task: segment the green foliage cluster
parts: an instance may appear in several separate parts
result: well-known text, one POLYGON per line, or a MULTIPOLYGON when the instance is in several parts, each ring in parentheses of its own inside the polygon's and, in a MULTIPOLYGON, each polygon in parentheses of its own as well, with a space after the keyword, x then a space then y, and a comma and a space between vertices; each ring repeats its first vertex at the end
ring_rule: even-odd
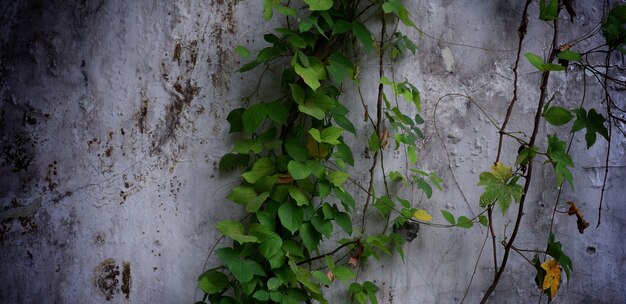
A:
MULTIPOLYGON (((244 98, 245 107, 232 110, 227 117, 231 132, 239 137, 231 152, 223 156, 219 165, 221 172, 243 168, 242 183, 229 190, 228 199, 245 210, 246 216, 241 220, 226 219, 218 223, 215 228, 233 244, 214 251, 222 264, 205 272, 198 278, 198 286, 205 293, 201 303, 295 303, 315 301, 329 303, 322 290, 340 280, 347 286, 351 302, 358 303, 377 303, 378 287, 371 281, 359 282, 354 269, 372 258, 398 253, 404 260, 403 245, 407 239, 399 232, 408 222, 428 222, 433 218, 424 210, 415 209, 410 201, 389 192, 387 182, 416 185, 430 199, 434 188, 441 190, 442 181, 436 174, 418 169, 417 141, 423 138, 420 91, 407 80, 401 82, 383 76, 383 59, 392 60, 416 51, 416 44, 398 30, 388 34, 385 28, 386 18, 416 29, 409 13, 400 0, 304 0, 304 6, 295 6, 289 1, 263 0, 263 16, 267 21, 278 15, 286 18, 286 25, 263 36, 269 45, 258 52, 255 57, 241 67, 240 72, 250 71, 263 64, 280 72, 280 82, 273 91, 275 96, 249 104, 251 97, 244 98), (353 85, 359 88, 359 68, 355 58, 359 46, 369 55, 376 54, 380 60, 379 94, 376 120, 365 111, 373 129, 358 132, 349 118, 350 106, 341 100, 344 87, 353 85), (347 136, 354 136, 366 143, 373 158, 369 188, 360 187, 368 196, 364 204, 356 204, 351 186, 350 168, 356 164, 351 147, 346 142, 347 136), (374 193, 372 172, 391 139, 395 144, 393 149, 405 152, 410 166, 406 174, 396 171, 383 172, 384 194, 374 193), (379 233, 365 234, 369 201, 382 219, 379 233), (381 15, 382 33, 379 40, 369 30, 365 20, 381 15), (320 249, 324 242, 337 244, 334 250, 324 253, 320 249), (357 208, 362 208, 363 218, 360 224, 353 217, 357 208), (415 110, 411 115, 401 109, 407 106, 415 110), (400 106, 398 99, 406 101, 406 105, 400 106)), ((535 144, 536 127, 530 139, 515 137, 505 131, 505 122, 499 134, 514 137, 521 145, 514 165, 508 166, 496 160, 489 171, 481 172, 477 186, 484 187, 479 202, 482 212, 472 218, 462 215, 456 217, 448 210, 440 210, 443 219, 450 224, 435 226, 471 228, 478 222, 493 233, 492 210, 497 206, 504 216, 513 202, 523 204, 530 176, 525 169, 539 158, 553 167, 556 185, 561 188, 566 180, 573 189, 573 162, 566 143, 556 133, 547 135, 545 148, 535 144)), ((569 109, 545 103, 543 93, 537 115, 553 126, 563 126, 573 121, 570 133, 584 131, 587 148, 593 146, 599 136, 611 140, 605 117, 595 109, 569 109)), ((551 72, 565 71, 569 63, 584 65, 584 53, 575 52, 568 46, 555 50, 545 59, 528 51, 524 57, 547 79, 551 72)), ((623 52, 626 41, 626 6, 618 6, 610 12, 601 27, 608 46, 623 52)), ((558 273, 562 266, 569 280, 573 264, 551 232, 545 253, 555 259, 558 273)), ((560 0, 540 0, 539 20, 556 23, 560 13, 560 0)), ((536 279, 540 288, 547 274, 537 254, 531 263, 537 271, 536 279)), ((244 46, 237 46, 235 52, 246 59, 253 54, 244 46)), ((559 282, 555 282, 550 292, 546 290, 550 301, 556 293, 559 282)), ((484 300, 498 283, 499 273, 484 300)), ((506 246, 507 253, 512 247, 514 235, 506 246)))
MULTIPOLYGON (((199 276, 199 287, 205 294, 201 303, 295 303, 315 301, 327 304, 322 288, 338 281, 346 283, 352 301, 356 303, 377 303, 377 286, 369 281, 357 282, 354 268, 374 258, 398 252, 403 258, 404 237, 390 230, 389 225, 399 227, 412 219, 416 210, 408 200, 385 193, 377 196, 372 189, 363 189, 382 219, 379 233, 364 234, 365 216, 360 230, 352 212, 359 207, 347 183, 350 179, 349 168, 355 165, 353 153, 346 141, 347 135, 368 139, 369 151, 376 157, 387 145, 387 138, 393 138, 396 150, 405 149, 412 166, 417 162, 417 140, 424 137, 419 125, 425 122, 419 114, 421 103, 419 90, 408 81, 398 82, 383 76, 379 83, 394 94, 390 101, 381 88, 381 110, 392 129, 390 134, 371 118, 373 129, 358 132, 348 117, 349 107, 341 101, 343 86, 359 86, 358 65, 348 52, 360 47, 369 54, 388 55, 389 59, 396 60, 403 54, 416 52, 416 45, 401 32, 385 33, 377 40, 364 23, 366 15, 393 18, 408 26, 414 26, 404 5, 398 0, 372 1, 341 0, 305 1, 305 7, 296 7, 288 1, 264 0, 264 19, 269 20, 276 15, 286 17, 286 27, 277 28, 263 37, 269 45, 258 52, 255 58, 241 67, 240 72, 250 71, 260 65, 268 65, 281 70, 275 96, 231 111, 227 118, 231 132, 239 137, 231 152, 223 156, 219 165, 220 170, 228 171, 243 167, 242 183, 231 189, 227 199, 243 207, 247 215, 242 221, 229 219, 219 222, 215 228, 233 243, 215 251, 222 265, 208 270, 199 276), (400 96, 418 113, 411 116, 405 114, 396 102, 400 96), (321 243, 337 242, 336 249, 329 253, 320 252, 321 243), (334 256, 341 251, 343 256, 334 256)), ((441 180, 434 173, 413 169, 409 177, 394 170, 384 178, 393 182, 416 183, 430 198, 434 186, 440 189, 441 180)), ((234 49, 241 57, 251 57, 251 52, 242 45, 234 49)))

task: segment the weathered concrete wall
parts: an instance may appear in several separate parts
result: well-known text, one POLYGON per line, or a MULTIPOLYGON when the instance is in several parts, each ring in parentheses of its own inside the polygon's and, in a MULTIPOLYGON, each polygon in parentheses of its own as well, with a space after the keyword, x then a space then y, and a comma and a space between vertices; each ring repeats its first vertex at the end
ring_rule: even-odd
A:
MULTIPOLYGON (((209 249, 219 237, 212 226, 219 220, 238 217, 240 211, 223 198, 238 178, 236 174, 222 175, 216 170, 220 156, 232 148, 225 117, 256 84, 259 74, 239 75, 236 71, 240 63, 231 50, 239 43, 257 51, 265 44, 259 36, 275 26, 263 22, 260 12, 261 1, 104 1, 3 1, 0 10, 2 20, 0 70, 0 127, 2 131, 0 163, 0 303, 193 303, 196 277, 201 272, 209 249)), ((497 133, 475 105, 460 97, 443 98, 437 108, 437 126, 444 142, 438 138, 433 124, 435 104, 446 93, 468 94, 500 123, 511 97, 513 61, 522 2, 512 1, 406 1, 417 23, 429 36, 420 36, 412 30, 404 31, 418 41, 418 55, 401 59, 394 72, 397 79, 410 79, 422 92, 427 138, 421 144, 421 165, 445 178, 445 190, 426 200, 415 190, 415 201, 435 215, 444 207, 459 215, 478 211, 478 174, 488 168, 495 157, 497 133)), ((406 246, 406 262, 396 259, 372 263, 360 274, 377 281, 382 288, 380 303, 459 303, 468 284, 486 232, 478 226, 471 230, 422 227, 417 239, 406 246)), ((622 303, 626 301, 626 253, 622 233, 626 218, 623 194, 626 143, 615 130, 608 181, 602 225, 579 235, 573 218, 556 214, 556 233, 573 260, 574 272, 569 284, 564 284, 557 299, 559 303, 622 303)), ((575 192, 566 189, 560 201, 575 200, 589 219, 595 219, 604 171, 605 140, 587 151, 581 134, 576 135, 573 147, 575 192)), ((515 243, 521 248, 544 247, 557 190, 550 186, 552 168, 539 169, 529 197, 522 234, 515 243)), ((539 299, 532 269, 521 257, 513 255, 492 303, 527 303, 539 299)), ((597 106, 603 95, 593 76, 584 77, 574 69, 554 76, 551 91, 556 93, 555 102, 572 108, 578 105, 586 82, 586 106, 597 106)), ((521 95, 510 129, 528 132, 538 94, 539 75, 527 62, 521 65, 521 95)), ((563 20, 564 42, 577 38, 599 23, 604 1, 579 2, 574 26, 563 20)), ((534 19, 538 7, 535 2, 525 49, 543 55, 549 46, 549 26, 534 19)), ((483 254, 466 302, 475 303, 493 278, 489 247, 483 254)), ((360 64, 367 102, 374 102, 377 64, 364 54, 360 64)), ((353 108, 352 118, 361 129, 366 127, 354 90, 348 89, 345 102, 353 108)), ((517 145, 507 141, 504 162, 513 163, 517 145)), ((623 88, 611 87, 614 98, 624 106, 623 88)), ((404 167, 403 157, 389 152, 392 166, 404 167)), ((370 162, 360 156, 355 173, 363 172, 370 162)), ((365 148, 362 142, 352 139, 357 157, 365 148)), ((584 49, 599 44, 594 38, 582 44, 584 49)), ((555 128, 543 126, 540 139, 555 128)), ((346 302, 340 293, 334 302, 346 302)))

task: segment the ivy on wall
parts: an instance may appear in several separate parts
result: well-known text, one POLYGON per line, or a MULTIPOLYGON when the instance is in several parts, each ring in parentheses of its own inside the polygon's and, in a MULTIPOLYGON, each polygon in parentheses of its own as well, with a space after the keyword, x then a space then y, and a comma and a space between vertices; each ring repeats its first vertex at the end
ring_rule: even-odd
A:
MULTIPOLYGON (((519 41, 514 70, 514 92, 503 123, 495 126, 499 132, 498 152, 492 167, 477 177, 482 212, 475 216, 456 216, 445 209, 440 212, 447 224, 432 224, 433 216, 423 209, 417 209, 409 198, 399 196, 389 190, 389 184, 414 185, 430 198, 434 189, 441 189, 442 180, 435 174, 418 168, 417 140, 423 138, 420 91, 407 80, 398 81, 385 75, 385 67, 403 55, 416 54, 416 44, 397 29, 399 23, 419 31, 401 0, 309 0, 296 4, 289 1, 263 0, 264 19, 285 18, 284 26, 264 35, 267 45, 239 70, 246 72, 262 66, 270 67, 280 75, 280 81, 263 100, 254 100, 254 94, 243 99, 244 107, 232 110, 227 118, 231 132, 238 138, 231 152, 222 157, 219 166, 221 171, 243 170, 241 183, 231 189, 227 198, 247 212, 243 219, 224 219, 215 227, 231 243, 214 251, 222 265, 205 271, 199 278, 198 287, 205 293, 201 303, 297 303, 328 302, 323 288, 342 281, 353 303, 377 303, 378 286, 372 282, 359 280, 355 268, 383 255, 397 254, 404 260, 403 243, 414 239, 420 224, 442 227, 470 228, 479 223, 488 228, 492 241, 495 276, 482 301, 486 302, 504 271, 510 252, 518 252, 534 269, 537 285, 551 301, 557 294, 563 270, 569 280, 573 266, 551 229, 546 250, 522 250, 513 245, 519 230, 534 167, 538 162, 554 168, 556 187, 573 186, 573 160, 568 153, 569 145, 555 134, 547 135, 547 146, 538 146, 537 135, 542 121, 555 126, 564 126, 572 122, 571 133, 584 132, 587 149, 600 137, 608 141, 610 151, 612 100, 607 100, 607 118, 594 108, 567 109, 552 104, 547 84, 551 74, 563 72, 569 64, 591 69, 586 57, 594 51, 574 52, 575 44, 560 45, 558 23, 562 7, 575 14, 567 1, 540 0, 539 20, 553 24, 552 49, 547 59, 527 51, 523 57, 542 74, 532 134, 523 136, 506 130, 513 107, 518 98, 518 68, 528 25, 528 10, 532 0, 526 1, 519 29, 519 41), (378 85, 374 109, 368 111, 359 85, 358 50, 365 53, 366 60, 378 62, 378 85), (346 140, 349 135, 368 144, 370 167, 366 185, 357 184, 349 172, 357 160, 346 140), (513 233, 502 240, 503 255, 498 259, 493 209, 498 208, 504 216, 513 205, 518 207, 513 233), (343 92, 350 85, 358 91, 370 128, 358 131, 348 117, 353 104, 343 100, 343 92), (405 152, 409 167, 404 173, 385 166, 384 151, 392 149, 405 152), (500 161, 504 137, 512 137, 519 145, 516 163, 507 165, 500 161), (357 205, 354 191, 362 191, 367 199, 357 205), (375 222, 368 222, 372 210, 380 215, 375 222), (532 260, 523 255, 528 251, 536 253, 532 260), (380 29, 380 34, 371 33, 370 28, 380 29)), ((610 51, 624 51, 626 6, 619 6, 610 11, 601 28, 610 51)), ((589 224, 575 204, 571 203, 568 213, 576 215, 581 233, 589 224)), ((239 46, 234 50, 245 59, 253 55, 246 47, 239 46)))

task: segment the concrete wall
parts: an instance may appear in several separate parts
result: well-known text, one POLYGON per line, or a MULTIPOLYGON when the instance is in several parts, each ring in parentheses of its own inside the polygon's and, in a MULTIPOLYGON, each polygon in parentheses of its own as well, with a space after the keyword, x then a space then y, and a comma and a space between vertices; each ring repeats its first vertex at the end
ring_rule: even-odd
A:
MULTIPOLYGON (((213 227, 218 220, 238 218, 242 210, 225 200, 228 189, 238 182, 237 174, 219 174, 217 166, 220 156, 231 149, 232 139, 227 133, 226 113, 240 105, 239 98, 250 93, 259 78, 258 72, 244 75, 235 72, 241 63, 232 50, 239 44, 258 50, 264 46, 260 35, 276 27, 261 20, 261 1, 150 1, 94 0, 66 1, 25 0, 0 3, 1 32, 0 75, 0 150, 0 303, 191 303, 196 299, 195 280, 204 267, 208 251, 219 237, 213 227)), ((394 68, 395 78, 412 80, 423 94, 426 139, 421 144, 421 165, 445 178, 444 190, 427 199, 414 189, 412 199, 442 222, 438 209, 448 209, 460 216, 478 212, 478 173, 488 169, 495 157, 497 134, 476 104, 485 108, 500 123, 511 96, 514 53, 522 1, 405 1, 416 22, 428 36, 404 29, 418 43, 418 55, 402 58, 394 68), (449 92, 470 95, 477 104, 458 97, 443 98, 437 107, 437 124, 442 140, 437 137, 433 122, 436 101, 449 92)), ((626 251, 622 233, 626 219, 624 192, 626 142, 614 127, 602 225, 596 230, 597 206, 604 174, 605 140, 599 138, 595 147, 586 151, 582 134, 576 134, 571 152, 575 162, 575 192, 568 188, 562 193, 559 210, 565 209, 564 201, 575 200, 593 226, 580 236, 573 217, 557 214, 555 232, 573 261, 574 273, 557 297, 557 303, 622 303, 626 301, 626 251)), ((381 285, 380 303, 457 303, 463 297, 487 232, 483 229, 442 229, 423 226, 416 239, 405 247, 406 261, 385 259, 369 264, 360 275, 381 285)), ((556 195, 551 166, 536 170, 517 247, 544 248, 556 195)), ((550 91, 556 94, 554 103, 576 108, 587 84, 585 107, 598 106, 604 94, 594 78, 574 68, 553 76, 550 91)), ((526 303, 539 301, 532 268, 515 253, 495 294, 492 303, 526 303)), ((521 67, 521 95, 509 129, 528 132, 538 96, 539 74, 525 61, 521 67)), ((601 21, 603 1, 579 1, 574 24, 563 19, 563 43, 579 37, 601 21)), ((533 3, 529 34, 524 49, 545 55, 549 45, 550 26, 535 19, 538 3, 533 3)), ((489 246, 481 257, 466 303, 477 302, 493 277, 489 246)), ((376 62, 363 53, 360 65, 366 102, 375 103, 376 62)), ((363 110, 353 88, 349 88, 343 101, 353 109, 352 117, 359 128, 364 129, 363 110)), ((354 169, 356 176, 365 171, 371 161, 365 158, 363 142, 350 137, 359 166, 354 169)), ((545 144, 545 134, 559 132, 562 138, 569 138, 568 130, 542 126, 539 143, 545 144)), ((387 152, 388 166, 405 169, 404 156, 387 152)), ((507 140, 503 162, 513 163, 518 146, 507 140)), ((624 107, 624 87, 610 87, 613 97, 624 107)), ((337 285, 333 303, 347 302, 342 286, 337 285)), ((616 77, 624 79, 622 58, 614 57, 616 77)), ((601 43, 600 36, 582 43, 580 51, 601 43)), ((271 77, 264 77, 262 88, 273 83, 271 77)), ((508 223, 508 218, 499 218, 499 228, 508 223)), ((509 217, 514 218, 516 208, 510 208, 509 217)))

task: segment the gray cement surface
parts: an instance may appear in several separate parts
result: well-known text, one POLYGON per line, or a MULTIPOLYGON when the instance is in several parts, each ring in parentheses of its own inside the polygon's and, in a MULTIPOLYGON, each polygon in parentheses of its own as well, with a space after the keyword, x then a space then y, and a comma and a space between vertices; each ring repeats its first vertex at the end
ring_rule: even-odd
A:
MULTIPOLYGON (((233 147, 225 116, 261 81, 260 98, 273 98, 274 76, 260 77, 260 69, 244 75, 236 71, 243 62, 234 54, 235 45, 244 45, 256 52, 266 45, 261 36, 279 25, 262 21, 261 1, 188 0, 154 1, 90 0, 0 1, 0 130, 0 303, 191 303, 199 297, 194 283, 204 267, 208 251, 220 236, 213 226, 222 219, 238 219, 244 210, 224 199, 229 189, 239 181, 238 173, 222 174, 216 168, 221 156, 233 147)), ((481 106, 500 124, 512 95, 512 73, 522 1, 426 1, 404 1, 424 35, 400 26, 400 30, 415 40, 419 50, 415 56, 403 56, 386 74, 411 81, 422 92, 425 140, 420 141, 420 165, 444 178, 443 190, 427 200, 418 189, 403 190, 415 203, 435 216, 434 222, 445 223, 438 210, 446 208, 458 216, 477 214, 481 189, 476 186, 480 172, 488 170, 496 155, 497 131, 477 107, 481 106), (457 94, 471 96, 474 104, 457 94)), ((626 303, 625 189, 626 140, 614 127, 601 227, 595 229, 607 142, 601 138, 587 151, 582 134, 575 134, 571 152, 574 162, 574 189, 565 187, 558 208, 565 211, 568 199, 576 202, 592 225, 582 235, 577 232, 575 218, 557 213, 554 231, 574 263, 569 283, 563 282, 555 303, 626 303)), ((458 303, 463 298, 487 233, 484 228, 444 229, 422 226, 415 240, 405 246, 406 261, 396 257, 370 262, 360 273, 361 278, 375 281, 381 288, 379 303, 458 303)), ((537 167, 516 247, 529 249, 545 247, 556 194, 551 165, 537 167)), ((567 72, 554 74, 549 87, 555 104, 574 109, 585 95, 585 106, 604 110, 602 89, 595 78, 572 65, 567 72)), ((490 303, 535 303, 540 301, 532 267, 515 253, 490 303)), ((520 69, 520 96, 509 129, 529 133, 538 95, 540 74, 523 59, 520 69)), ((562 19, 562 43, 576 39, 597 26, 602 17, 604 1, 578 1, 575 22, 562 19)), ((524 49, 544 56, 550 45, 550 26, 536 19, 538 2, 531 4, 531 22, 524 49)), ((494 275, 489 245, 483 252, 465 302, 478 303, 494 275)), ((372 56, 362 52, 359 65, 366 102, 375 103, 378 66, 372 56)), ((353 111, 349 116, 360 131, 367 128, 354 86, 348 86, 342 101, 353 111)), ((358 164, 352 171, 363 184, 369 166, 364 141, 349 137, 358 164)), ((516 210, 514 205, 504 217, 497 215, 498 241, 510 234, 516 210)), ((539 145, 545 145, 545 134, 558 133, 562 139, 572 137, 567 129, 541 125, 539 145)), ((389 167, 406 170, 405 156, 390 149, 386 153, 389 167)), ((337 284, 328 290, 333 303, 347 303, 346 287, 337 284)), ((513 164, 518 146, 507 139, 502 162, 513 164)), ((620 80, 626 79, 622 57, 614 56, 612 74, 620 80)), ((610 86, 610 94, 624 108, 623 86, 610 86)), ((576 46, 582 51, 602 43, 599 35, 576 46)), ((604 57, 591 57, 591 62, 600 66, 604 57)), ((208 267, 218 262, 211 258, 208 267)))

